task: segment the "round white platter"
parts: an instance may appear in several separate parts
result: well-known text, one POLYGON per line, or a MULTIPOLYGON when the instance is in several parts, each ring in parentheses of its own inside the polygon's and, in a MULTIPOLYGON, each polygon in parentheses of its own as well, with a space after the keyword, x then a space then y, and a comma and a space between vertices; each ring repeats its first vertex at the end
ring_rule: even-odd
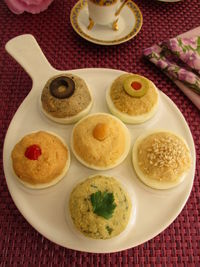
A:
MULTIPOLYGON (((75 159, 71 152, 71 164, 68 172, 62 180, 56 185, 46 189, 38 190, 29 189, 25 187, 15 179, 12 168, 11 156, 11 152, 14 146, 23 136, 32 131, 43 130, 54 132, 66 140, 67 144, 70 144, 70 136, 72 131, 73 125, 61 125, 49 120, 40 110, 39 101, 42 89, 47 80, 54 75, 65 72, 65 71, 59 71, 50 66, 32 35, 23 35, 13 39, 7 43, 6 49, 24 68, 30 75, 33 81, 33 85, 32 89, 20 106, 13 118, 8 129, 4 143, 3 156, 3 162, 7 185, 12 198, 20 212, 33 227, 44 236, 50 240, 64 247, 86 252, 107 253, 119 251, 140 245, 159 234, 170 225, 181 212, 188 199, 192 188, 195 171, 195 151, 193 139, 189 128, 183 116, 177 107, 166 95, 159 91, 160 100, 159 109, 155 116, 151 120, 139 125, 127 125, 131 135, 131 145, 129 153, 127 157, 122 164, 110 170, 102 172, 98 172, 85 167, 75 159), (66 215, 69 194, 74 186, 80 181, 87 177, 97 173, 102 173, 111 176, 116 177, 128 191, 132 198, 134 211, 134 218, 125 232, 120 236, 116 238, 108 240, 94 240, 83 236, 75 231, 69 219, 69 214, 66 215), (192 166, 183 183, 173 189, 167 190, 154 190, 144 185, 137 177, 134 171, 131 160, 131 151, 134 142, 139 135, 147 130, 159 129, 168 129, 182 136, 186 141, 190 149, 193 161, 192 166)), ((109 112, 105 100, 106 90, 113 80, 124 72, 115 69, 95 69, 86 69, 70 70, 66 72, 76 74, 86 81, 94 97, 94 104, 90 113, 103 112, 109 112)))

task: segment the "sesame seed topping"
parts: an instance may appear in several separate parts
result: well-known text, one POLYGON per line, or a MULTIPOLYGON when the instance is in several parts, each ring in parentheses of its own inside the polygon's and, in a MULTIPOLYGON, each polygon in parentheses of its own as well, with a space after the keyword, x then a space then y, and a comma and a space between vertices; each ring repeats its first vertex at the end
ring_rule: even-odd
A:
POLYGON ((181 138, 171 133, 165 132, 159 132, 148 136, 142 140, 139 146, 138 154, 138 158, 140 162, 140 167, 145 173, 149 173, 155 177, 154 179, 161 179, 161 175, 165 179, 175 179, 171 177, 179 176, 183 172, 188 169, 191 163, 190 153, 186 145, 181 138))

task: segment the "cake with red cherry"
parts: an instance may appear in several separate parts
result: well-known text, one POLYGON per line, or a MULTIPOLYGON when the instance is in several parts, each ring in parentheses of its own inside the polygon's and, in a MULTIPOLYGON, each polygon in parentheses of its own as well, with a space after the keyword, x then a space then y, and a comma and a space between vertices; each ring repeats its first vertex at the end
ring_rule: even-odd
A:
POLYGON ((70 157, 69 150, 67 146, 62 139, 55 134, 43 131, 39 131, 37 132, 31 133, 24 136, 14 147, 11 154, 13 169, 19 181, 23 183, 26 186, 32 188, 43 188, 48 187, 55 184, 63 178, 67 171, 69 167, 70 161, 70 157))
POLYGON ((125 73, 116 78, 108 89, 106 95, 106 99, 108 107, 112 114, 120 118, 123 122, 133 124, 137 124, 142 123, 148 120, 154 116, 158 109, 159 97, 158 89, 156 87, 154 83, 145 77, 137 74, 129 73, 125 73))

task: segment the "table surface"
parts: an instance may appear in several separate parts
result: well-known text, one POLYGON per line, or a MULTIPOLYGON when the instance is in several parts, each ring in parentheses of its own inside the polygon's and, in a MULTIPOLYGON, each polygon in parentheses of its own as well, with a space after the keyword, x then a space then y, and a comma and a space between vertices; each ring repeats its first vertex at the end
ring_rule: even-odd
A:
MULTIPOLYGON (((79 37, 72 28, 69 20, 70 11, 76 1, 72 0, 55 0, 46 11, 36 15, 25 13, 18 15, 11 13, 3 2, 0 3, 0 98, 1 155, 3 148, 3 143, 7 129, 17 109, 32 88, 32 82, 30 78, 24 71, 5 51, 6 42, 17 35, 28 33, 34 35, 50 63, 56 68, 62 70, 67 70, 92 67, 112 68, 141 74, 149 78, 178 106, 190 127, 195 143, 197 158, 196 171, 193 189, 187 203, 181 213, 167 229, 151 240, 137 247, 121 252, 105 254, 84 253, 64 248, 49 241, 30 226, 17 209, 9 193, 2 166, 0 176, 0 266, 107 266, 123 265, 146 266, 198 266, 200 259, 200 163, 200 114, 198 110, 168 78, 142 56, 143 49, 155 43, 180 34, 200 25, 200 0, 185 0, 175 3, 166 3, 153 0, 136 0, 135 2, 141 10, 143 15, 143 27, 137 36, 129 41, 120 45, 112 46, 102 46, 93 44, 79 37)), ((3 165, 1 156, 1 166, 3 165)))

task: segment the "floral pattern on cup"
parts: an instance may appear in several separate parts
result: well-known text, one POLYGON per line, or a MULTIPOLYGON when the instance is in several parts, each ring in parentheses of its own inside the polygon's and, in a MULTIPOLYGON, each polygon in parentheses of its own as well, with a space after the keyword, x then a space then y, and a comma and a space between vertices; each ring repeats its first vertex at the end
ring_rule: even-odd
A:
POLYGON ((198 94, 200 94, 200 78, 198 75, 200 72, 200 37, 191 38, 191 42, 189 44, 189 39, 183 38, 174 38, 164 42, 158 44, 144 50, 144 55, 153 63, 160 68, 163 72, 173 80, 178 80, 180 81, 191 89, 198 94))
POLYGON ((109 6, 117 2, 117 0, 88 0, 95 4, 99 5, 100 6, 109 6))

